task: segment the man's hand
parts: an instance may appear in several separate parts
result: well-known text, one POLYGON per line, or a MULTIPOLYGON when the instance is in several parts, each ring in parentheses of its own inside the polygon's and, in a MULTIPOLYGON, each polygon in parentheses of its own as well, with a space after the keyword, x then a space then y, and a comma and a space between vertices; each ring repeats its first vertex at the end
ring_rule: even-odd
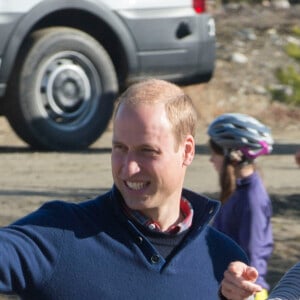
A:
POLYGON ((244 300, 258 292, 262 290, 262 287, 254 283, 258 277, 258 273, 256 269, 245 264, 241 262, 235 261, 237 262, 232 262, 224 273, 224 278, 221 283, 221 291, 222 295, 228 299, 233 300, 244 300))

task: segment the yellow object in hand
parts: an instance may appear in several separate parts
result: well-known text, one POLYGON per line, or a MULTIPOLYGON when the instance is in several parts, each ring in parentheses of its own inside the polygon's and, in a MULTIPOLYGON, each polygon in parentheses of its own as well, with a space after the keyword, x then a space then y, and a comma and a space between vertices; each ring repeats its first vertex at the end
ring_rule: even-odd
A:
POLYGON ((256 292, 255 299, 256 300, 266 300, 268 297, 268 291, 265 289, 263 289, 263 290, 257 293, 256 292))

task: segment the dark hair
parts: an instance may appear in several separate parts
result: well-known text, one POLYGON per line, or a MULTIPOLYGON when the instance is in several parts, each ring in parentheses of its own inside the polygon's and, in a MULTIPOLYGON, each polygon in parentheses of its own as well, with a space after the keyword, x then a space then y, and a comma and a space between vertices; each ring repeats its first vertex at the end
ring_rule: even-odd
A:
POLYGON ((231 162, 229 157, 225 154, 223 148, 221 147, 217 144, 211 139, 209 141, 209 145, 213 152, 217 154, 225 156, 224 157, 224 159, 221 171, 219 175, 219 182, 221 190, 220 193, 220 197, 219 197, 222 204, 224 204, 236 189, 236 179, 234 167, 231 162))

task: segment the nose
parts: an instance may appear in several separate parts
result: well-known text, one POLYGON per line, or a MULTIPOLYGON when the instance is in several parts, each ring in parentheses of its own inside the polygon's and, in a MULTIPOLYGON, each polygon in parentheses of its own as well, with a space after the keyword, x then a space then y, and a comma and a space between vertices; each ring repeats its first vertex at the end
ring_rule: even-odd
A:
POLYGON ((141 168, 140 169, 140 165, 136 157, 132 154, 128 154, 124 161, 123 166, 123 171, 125 174, 125 175, 129 177, 134 175, 140 172, 141 168))

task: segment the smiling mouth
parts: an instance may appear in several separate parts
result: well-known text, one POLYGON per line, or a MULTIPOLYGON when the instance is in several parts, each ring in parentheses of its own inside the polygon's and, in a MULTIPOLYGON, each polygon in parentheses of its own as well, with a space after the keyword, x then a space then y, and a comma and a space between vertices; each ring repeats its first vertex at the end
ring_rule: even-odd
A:
POLYGON ((145 182, 137 182, 129 181, 125 181, 126 186, 130 188, 131 189, 136 191, 141 190, 146 187, 149 183, 145 182))

